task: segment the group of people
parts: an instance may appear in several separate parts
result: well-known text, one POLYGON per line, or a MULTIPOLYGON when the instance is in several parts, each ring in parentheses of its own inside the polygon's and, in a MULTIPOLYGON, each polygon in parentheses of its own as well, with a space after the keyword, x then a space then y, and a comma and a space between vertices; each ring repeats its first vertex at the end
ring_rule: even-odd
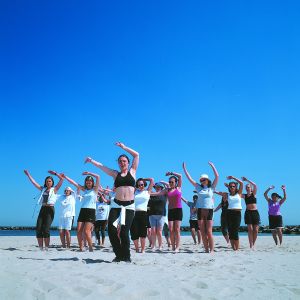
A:
MULTIPOLYGON (((90 163, 114 179, 113 189, 104 189, 100 184, 100 177, 97 173, 83 172, 85 176, 84 185, 79 184, 65 174, 49 170, 50 174, 58 177, 59 181, 55 186, 52 175, 45 178, 44 186, 38 184, 26 169, 24 172, 35 187, 41 191, 38 202, 41 206, 36 225, 36 236, 40 249, 49 248, 50 236, 50 227, 54 217, 54 206, 56 202, 60 202, 60 235, 63 247, 70 247, 71 238, 70 233, 74 220, 76 199, 80 199, 81 207, 77 222, 77 237, 80 251, 84 251, 84 241, 88 243, 89 251, 93 251, 92 231, 95 226, 96 238, 100 246, 104 243, 106 225, 108 225, 108 236, 114 252, 116 256, 113 261, 117 262, 121 261, 130 262, 130 235, 137 252, 145 252, 146 236, 150 239, 150 248, 155 249, 157 240, 157 250, 162 250, 162 233, 167 216, 172 249, 176 254, 180 248, 180 229, 183 216, 182 203, 185 202, 190 208, 190 225, 193 238, 195 243, 201 243, 201 238, 206 253, 214 252, 213 221, 213 214, 222 207, 221 222, 222 232, 226 240, 236 252, 239 248, 239 229, 241 221, 242 199, 246 202, 245 221, 248 227, 248 235, 250 248, 254 249, 260 221, 256 198, 257 187, 254 182, 244 177, 240 179, 228 175, 227 192, 216 190, 219 179, 219 174, 213 163, 208 162, 214 174, 213 180, 206 174, 201 175, 198 182, 191 177, 184 162, 183 170, 187 178, 192 185, 195 194, 191 203, 182 196, 182 174, 175 172, 165 172, 169 182, 161 181, 155 183, 153 178, 136 178, 139 161, 139 153, 120 142, 115 144, 133 157, 132 164, 128 155, 124 153, 118 157, 119 171, 112 169, 89 157, 85 158, 85 163, 90 163), (65 179, 75 187, 76 191, 69 187, 65 188, 64 195, 58 197, 58 191, 65 179), (214 203, 215 194, 222 196, 221 203, 215 208, 214 203), (246 184, 246 193, 243 194, 244 181, 246 184)), ((275 187, 271 186, 264 194, 269 206, 269 221, 275 243, 282 243, 282 217, 279 209, 286 199, 286 188, 282 185, 283 197, 274 192, 269 199, 268 192, 275 187)))

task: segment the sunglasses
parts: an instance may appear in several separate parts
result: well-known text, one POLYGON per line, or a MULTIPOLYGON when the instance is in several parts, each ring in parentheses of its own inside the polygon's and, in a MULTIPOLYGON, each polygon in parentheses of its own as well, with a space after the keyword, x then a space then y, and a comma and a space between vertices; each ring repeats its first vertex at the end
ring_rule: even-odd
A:
POLYGON ((235 185, 231 185, 228 187, 232 188, 236 188, 236 186, 235 185))
POLYGON ((138 186, 144 186, 144 184, 138 184, 138 186))
POLYGON ((200 182, 203 182, 207 180, 208 179, 200 179, 200 182))
POLYGON ((169 183, 174 183, 175 185, 175 181, 169 181, 169 183))

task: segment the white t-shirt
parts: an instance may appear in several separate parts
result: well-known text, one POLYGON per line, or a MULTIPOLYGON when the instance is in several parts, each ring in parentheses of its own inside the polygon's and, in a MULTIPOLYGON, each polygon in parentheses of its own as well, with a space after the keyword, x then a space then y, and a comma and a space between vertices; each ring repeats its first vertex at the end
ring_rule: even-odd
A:
POLYGON ((135 200, 135 210, 138 211, 147 211, 147 206, 150 198, 150 194, 149 194, 148 190, 142 190, 144 191, 136 190, 135 195, 134 202, 135 200))
POLYGON ((199 184, 197 182, 196 186, 196 190, 198 194, 198 199, 196 204, 196 208, 213 209, 214 207, 214 202, 213 193, 214 189, 211 187, 203 187, 199 184))
POLYGON ((75 197, 73 193, 72 194, 68 196, 64 195, 59 196, 57 200, 59 203, 59 215, 64 218, 67 217, 71 217, 75 216, 75 197))
POLYGON ((96 220, 108 220, 109 210, 109 205, 107 203, 101 202, 96 202, 96 220))

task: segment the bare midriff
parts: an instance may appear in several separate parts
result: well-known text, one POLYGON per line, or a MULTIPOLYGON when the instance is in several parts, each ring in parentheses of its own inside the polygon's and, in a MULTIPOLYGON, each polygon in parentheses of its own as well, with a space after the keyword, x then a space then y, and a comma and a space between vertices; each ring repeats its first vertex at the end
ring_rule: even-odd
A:
POLYGON ((257 205, 254 203, 250 204, 249 203, 246 207, 247 210, 257 210, 257 205))
POLYGON ((134 187, 130 186, 121 186, 117 188, 116 189, 115 199, 119 200, 120 201, 129 201, 134 200, 134 187))

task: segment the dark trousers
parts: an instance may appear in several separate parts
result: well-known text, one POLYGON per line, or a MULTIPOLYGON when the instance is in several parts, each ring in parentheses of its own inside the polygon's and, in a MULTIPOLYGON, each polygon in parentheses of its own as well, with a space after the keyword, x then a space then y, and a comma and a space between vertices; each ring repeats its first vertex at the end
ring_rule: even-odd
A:
POLYGON ((50 228, 54 218, 54 215, 55 211, 53 206, 42 206, 39 213, 36 225, 36 237, 39 238, 49 238, 50 236, 50 228))
POLYGON ((117 228, 112 224, 119 218, 121 210, 120 208, 111 208, 109 215, 108 222, 108 233, 111 245, 112 245, 113 249, 114 252, 117 258, 121 260, 126 260, 130 259, 130 243, 129 232, 131 227, 135 212, 132 210, 126 210, 126 216, 125 225, 122 225, 120 229, 120 239, 118 236, 118 232, 117 228))
POLYGON ((100 238, 100 233, 101 231, 101 236, 103 240, 105 237, 105 231, 107 223, 107 220, 97 220, 95 223, 94 231, 95 231, 96 238, 99 242, 100 238))

